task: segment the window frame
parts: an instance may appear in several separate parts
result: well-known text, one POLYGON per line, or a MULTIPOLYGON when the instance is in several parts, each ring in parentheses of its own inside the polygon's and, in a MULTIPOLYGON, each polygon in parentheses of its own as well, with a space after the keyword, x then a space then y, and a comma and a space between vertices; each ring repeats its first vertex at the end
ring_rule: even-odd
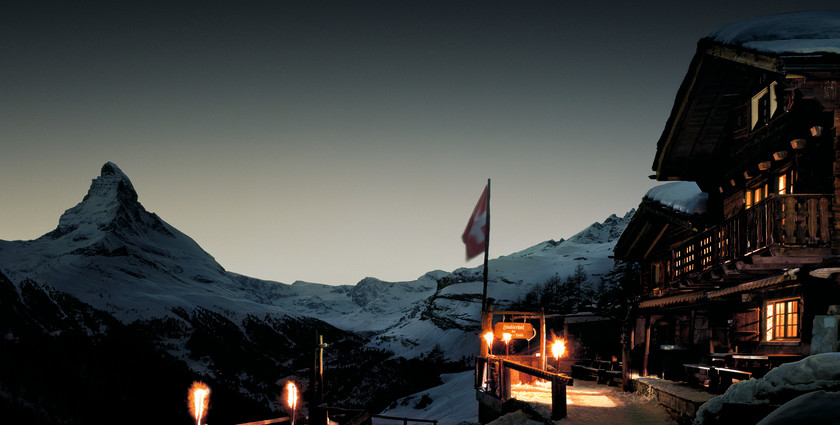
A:
POLYGON ((776 343, 797 342, 801 341, 802 329, 802 318, 801 297, 792 297, 770 300, 765 302, 763 310, 763 323, 762 340, 766 343, 776 343), (784 311, 780 313, 780 307, 784 311))

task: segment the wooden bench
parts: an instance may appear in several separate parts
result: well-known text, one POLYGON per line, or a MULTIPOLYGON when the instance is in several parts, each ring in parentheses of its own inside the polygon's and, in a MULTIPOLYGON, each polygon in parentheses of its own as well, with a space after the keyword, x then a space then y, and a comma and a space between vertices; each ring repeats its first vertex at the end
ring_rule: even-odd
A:
POLYGON ((581 379, 594 380, 598 383, 610 384, 613 380, 621 381, 621 363, 608 360, 582 359, 571 366, 572 373, 572 377, 581 379))
POLYGON ((684 364, 683 366, 686 372, 686 377, 687 383, 697 386, 706 386, 706 381, 710 379, 710 375, 709 370, 713 367, 705 364, 684 364))
POLYGON ((702 364, 684 364, 688 383, 693 385, 702 386, 707 386, 706 381, 708 381, 709 390, 713 392, 723 392, 735 381, 747 380, 751 378, 752 374, 751 372, 702 364))
POLYGON ((596 360, 590 359, 583 359, 578 361, 571 366, 571 373, 573 378, 585 379, 590 380, 596 380, 597 378, 598 367, 599 365, 596 360))
POLYGON ((749 380, 753 376, 751 372, 727 368, 715 368, 718 376, 718 378, 716 382, 717 386, 714 390, 722 392, 724 391, 736 381, 749 380))
POLYGON ((599 370, 599 380, 596 382, 608 385, 612 385, 621 386, 623 381, 622 372, 622 367, 621 362, 614 362, 610 370, 599 370))

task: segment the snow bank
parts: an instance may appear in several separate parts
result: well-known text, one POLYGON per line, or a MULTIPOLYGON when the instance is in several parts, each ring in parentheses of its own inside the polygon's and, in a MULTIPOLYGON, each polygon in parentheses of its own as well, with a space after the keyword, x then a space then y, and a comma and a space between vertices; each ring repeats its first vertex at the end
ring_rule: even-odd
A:
POLYGON ((682 181, 663 184, 650 189, 644 197, 662 205, 687 214, 702 214, 706 212, 706 207, 708 198, 708 194, 702 192, 695 182, 689 182, 682 181))
POLYGON ((773 369, 760 379, 752 379, 734 384, 722 395, 711 399, 700 408, 694 421, 695 425, 721 422, 720 413, 724 403, 757 404, 783 404, 801 395, 820 390, 829 391, 840 391, 840 353, 833 352, 814 355, 796 362, 785 364, 773 369))
POLYGON ((831 425, 837 423, 837 406, 840 406, 840 392, 815 391, 798 396, 782 406, 760 421, 757 425, 784 425, 794 423, 802 423, 810 425, 831 425))
POLYGON ((525 413, 519 410, 500 417, 497 419, 489 423, 489 425, 544 425, 543 422, 536 421, 532 419, 525 413))
MULTIPOLYGON (((388 408, 379 414, 387 416, 406 417, 417 419, 437 420, 439 425, 453 425, 478 422, 478 404, 475 398, 474 381, 474 371, 468 371, 459 373, 441 375, 442 385, 408 396, 396 401, 388 408), (427 402, 421 403, 425 395, 427 402)), ((402 421, 396 422, 375 418, 374 425, 396 425, 402 421)), ((518 425, 524 425, 521 421, 518 425)))
POLYGON ((720 28, 709 35, 714 41, 731 45, 739 45, 749 49, 776 54, 788 53, 807 54, 823 52, 840 54, 840 11, 808 11, 793 13, 751 18, 735 22, 720 28))

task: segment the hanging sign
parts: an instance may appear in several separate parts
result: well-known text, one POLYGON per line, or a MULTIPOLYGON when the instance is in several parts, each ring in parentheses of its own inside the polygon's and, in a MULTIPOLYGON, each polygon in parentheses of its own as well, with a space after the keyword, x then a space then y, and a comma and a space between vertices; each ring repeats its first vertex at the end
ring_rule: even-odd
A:
POLYGON ((494 327, 494 334, 497 339, 502 339, 502 335, 506 333, 511 334, 511 339, 532 339, 536 334, 536 332, 530 323, 518 322, 497 322, 494 327))

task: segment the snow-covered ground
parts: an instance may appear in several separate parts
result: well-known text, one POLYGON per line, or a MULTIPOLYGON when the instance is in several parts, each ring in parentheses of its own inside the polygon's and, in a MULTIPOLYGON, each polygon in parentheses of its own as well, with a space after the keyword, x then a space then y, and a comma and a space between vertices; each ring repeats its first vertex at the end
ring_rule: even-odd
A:
MULTIPOLYGON (((438 420, 438 425, 456 425, 463 422, 470 423, 478 423, 478 405, 475 397, 474 382, 474 371, 441 375, 442 385, 417 393, 394 402, 392 406, 380 413, 381 415, 419 419, 438 420), (431 399, 431 403, 422 408, 416 408, 426 394, 431 399)), ((401 424, 402 421, 374 418, 374 425, 382 425, 401 424)))
MULTIPOLYGON (((554 423, 558 425, 577 425, 594 424, 629 425, 634 424, 667 425, 676 423, 668 414, 664 407, 635 393, 626 393, 617 388, 589 381, 577 380, 574 386, 567 387, 567 417, 554 423)), ((420 419, 437 420, 439 425, 455 425, 463 423, 478 423, 478 403, 475 397, 473 371, 443 376, 444 384, 399 400, 390 408, 383 411, 382 415, 420 419), (432 401, 424 407, 416 408, 425 394, 432 401)), ((514 395, 517 399, 528 402, 545 417, 550 417, 551 406, 550 385, 515 385, 512 389, 514 395)), ((515 412, 504 416, 490 423, 494 425, 527 425, 531 422, 540 425, 521 412, 515 412)), ((374 419, 374 425, 396 425, 399 421, 374 419)))

